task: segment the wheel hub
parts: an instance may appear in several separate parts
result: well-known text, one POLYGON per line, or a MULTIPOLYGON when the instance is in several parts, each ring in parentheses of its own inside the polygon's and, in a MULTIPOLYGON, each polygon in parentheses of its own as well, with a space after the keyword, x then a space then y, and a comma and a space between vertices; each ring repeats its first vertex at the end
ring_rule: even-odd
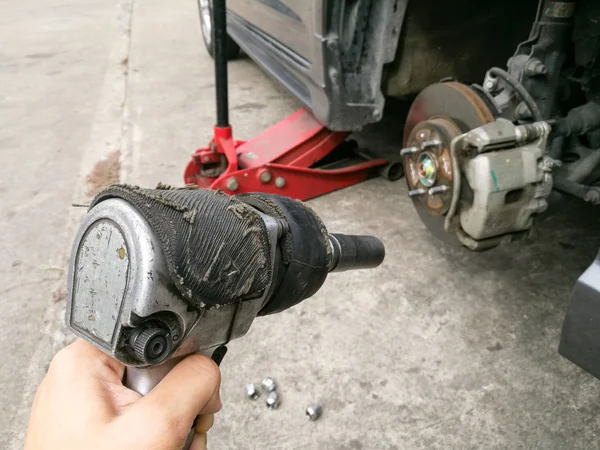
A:
POLYGON ((438 117, 419 123, 412 131, 407 142, 411 151, 405 152, 404 163, 409 191, 409 195, 414 198, 420 208, 425 208, 429 214, 438 215, 445 214, 449 208, 452 197, 453 187, 453 171, 450 147, 453 138, 461 134, 460 128, 448 117, 438 117))
POLYGON ((444 227, 444 216, 450 207, 453 195, 454 177, 459 172, 452 166, 451 143, 456 136, 493 121, 494 117, 481 98, 467 86, 454 82, 433 84, 420 93, 413 103, 407 116, 404 134, 404 148, 401 153, 410 196, 421 219, 432 233, 442 240, 455 244, 459 244, 457 237, 447 233, 444 227))
POLYGON ((431 187, 435 183, 437 171, 437 168, 435 160, 435 156, 430 153, 432 152, 426 152, 419 155, 417 163, 417 169, 420 183, 427 187, 431 187))

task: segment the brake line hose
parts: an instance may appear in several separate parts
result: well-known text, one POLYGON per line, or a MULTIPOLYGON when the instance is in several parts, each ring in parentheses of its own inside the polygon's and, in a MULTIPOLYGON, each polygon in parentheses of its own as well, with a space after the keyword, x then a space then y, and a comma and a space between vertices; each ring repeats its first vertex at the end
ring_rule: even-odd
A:
POLYGON ((534 121, 538 122, 544 120, 540 110, 532 96, 527 91, 520 82, 504 70, 496 67, 493 67, 488 72, 489 74, 503 80, 518 94, 528 107, 532 114, 534 121))

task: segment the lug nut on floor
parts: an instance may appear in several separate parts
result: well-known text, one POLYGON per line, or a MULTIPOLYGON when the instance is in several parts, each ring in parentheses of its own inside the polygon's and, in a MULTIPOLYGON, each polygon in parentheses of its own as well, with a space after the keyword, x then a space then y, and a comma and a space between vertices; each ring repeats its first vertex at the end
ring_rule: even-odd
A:
POLYGON ((269 377, 262 379, 261 385, 265 391, 270 392, 274 391, 278 388, 277 387, 275 380, 269 377))
POLYGON ((280 399, 279 394, 275 391, 271 391, 268 395, 266 401, 266 406, 272 409, 276 409, 279 407, 280 403, 280 399))
POLYGON ((322 408, 321 406, 317 404, 313 404, 313 405, 308 406, 305 411, 306 416, 308 417, 310 421, 315 421, 320 418, 320 417, 322 413, 322 408))
POLYGON ((246 386, 246 394, 248 398, 252 400, 256 400, 260 395, 260 392, 256 385, 251 383, 246 386))
MULTIPOLYGON (((281 403, 281 398, 279 393, 277 384, 273 378, 269 377, 265 377, 261 382, 259 387, 257 384, 252 383, 246 384, 246 396, 251 400, 255 400, 260 397, 262 389, 266 394, 265 404, 270 409, 278 409, 281 403)), ((308 406, 305 410, 305 414, 310 421, 316 421, 322 416, 322 409, 321 405, 315 403, 308 406)))

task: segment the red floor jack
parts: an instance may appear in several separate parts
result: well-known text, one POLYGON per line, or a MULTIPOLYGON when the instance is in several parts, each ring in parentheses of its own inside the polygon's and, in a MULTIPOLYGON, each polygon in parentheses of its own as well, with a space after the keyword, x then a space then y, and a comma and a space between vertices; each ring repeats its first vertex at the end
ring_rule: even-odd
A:
POLYGON ((195 184, 202 188, 219 189, 230 194, 261 192, 279 194, 301 200, 306 200, 359 183, 381 172, 385 173, 390 166, 386 160, 369 158, 356 152, 356 142, 346 139, 350 133, 331 131, 317 121, 309 111, 303 108, 249 141, 235 141, 233 137, 228 115, 228 91, 226 45, 226 8, 224 0, 215 0, 212 7, 217 121, 209 147, 196 150, 185 170, 184 179, 186 184, 195 184))

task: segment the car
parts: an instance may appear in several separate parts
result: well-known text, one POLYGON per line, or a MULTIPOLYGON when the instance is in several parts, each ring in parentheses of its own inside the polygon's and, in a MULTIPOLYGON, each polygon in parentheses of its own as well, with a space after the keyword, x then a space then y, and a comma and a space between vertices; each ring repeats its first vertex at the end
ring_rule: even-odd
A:
MULTIPOLYGON (((397 99, 412 103, 402 120, 404 124, 401 154, 409 195, 422 221, 432 233, 445 242, 475 250, 484 250, 529 236, 538 216, 547 210, 549 194, 555 189, 593 204, 600 204, 600 2, 593 0, 506 0, 500 1, 378 0, 231 0, 227 1, 228 58, 236 58, 240 48, 303 103, 322 124, 334 131, 353 131, 382 120, 386 101, 397 99)), ((559 352, 600 379, 600 279, 600 259, 595 261, 577 282, 563 328, 559 352)), ((210 0, 199 0, 206 49, 212 54, 210 0)))

